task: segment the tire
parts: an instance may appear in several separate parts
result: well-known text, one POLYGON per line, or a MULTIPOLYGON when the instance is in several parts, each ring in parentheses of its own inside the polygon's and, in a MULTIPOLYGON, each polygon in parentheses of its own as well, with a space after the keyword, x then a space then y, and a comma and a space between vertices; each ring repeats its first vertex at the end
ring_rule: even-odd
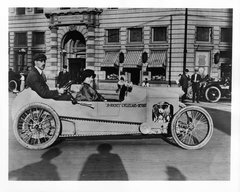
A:
POLYGON ((192 100, 193 96, 192 86, 190 86, 189 88, 188 86, 187 94, 187 98, 191 100, 192 100))
POLYGON ((10 82, 9 80, 9 91, 13 92, 13 91, 17 89, 17 82, 15 80, 11 80, 10 82))
POLYGON ((174 116, 171 123, 171 133, 174 140, 179 146, 185 149, 199 149, 206 145, 209 141, 212 135, 213 131, 213 122, 211 117, 208 112, 204 109, 200 107, 196 106, 187 106, 187 107, 180 109, 174 116))
POLYGON ((60 133, 61 125, 60 120, 56 112, 52 108, 45 104, 41 103, 33 103, 25 106, 21 109, 19 111, 14 119, 13 128, 14 134, 18 142, 23 146, 30 149, 44 149, 50 146, 55 142, 58 137, 60 133))
POLYGON ((211 86, 207 88, 205 92, 205 97, 207 101, 212 102, 218 102, 220 100, 221 96, 221 92, 219 88, 215 86, 211 86))

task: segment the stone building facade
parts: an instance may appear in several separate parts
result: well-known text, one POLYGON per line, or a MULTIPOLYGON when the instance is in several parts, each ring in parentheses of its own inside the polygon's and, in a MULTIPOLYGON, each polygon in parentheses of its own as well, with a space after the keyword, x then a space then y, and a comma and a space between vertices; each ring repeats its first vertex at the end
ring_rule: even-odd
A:
POLYGON ((77 81, 82 71, 86 68, 90 68, 96 71, 97 75, 97 84, 100 89, 108 89, 117 83, 116 77, 123 75, 135 84, 140 84, 144 78, 148 78, 152 86, 173 85, 179 74, 183 73, 183 68, 188 68, 191 74, 196 66, 200 67, 200 73, 207 74, 213 77, 218 78, 231 75, 232 35, 232 9, 187 9, 179 8, 175 9, 157 8, 121 8, 117 9, 99 8, 9 8, 9 66, 16 71, 26 70, 28 66, 32 66, 32 58, 34 54, 41 52, 47 55, 46 75, 50 86, 54 87, 56 78, 63 65, 67 65, 73 79, 77 81), (218 60, 215 56, 220 56, 218 60))

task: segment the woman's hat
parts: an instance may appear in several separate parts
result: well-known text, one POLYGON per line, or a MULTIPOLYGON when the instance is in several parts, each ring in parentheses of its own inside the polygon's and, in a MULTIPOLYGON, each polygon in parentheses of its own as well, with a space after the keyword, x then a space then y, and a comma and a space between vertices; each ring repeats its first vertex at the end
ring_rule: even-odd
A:
POLYGON ((83 82, 87 77, 91 77, 91 75, 94 79, 96 76, 96 75, 93 70, 89 69, 85 69, 87 70, 84 70, 81 76, 81 81, 83 82))

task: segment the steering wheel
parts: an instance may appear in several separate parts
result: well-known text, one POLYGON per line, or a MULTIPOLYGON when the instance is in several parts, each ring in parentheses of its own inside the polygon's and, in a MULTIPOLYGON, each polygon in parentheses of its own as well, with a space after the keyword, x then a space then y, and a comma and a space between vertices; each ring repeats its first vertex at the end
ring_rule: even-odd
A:
POLYGON ((78 102, 77 101, 73 96, 71 90, 71 85, 74 84, 74 81, 71 81, 71 80, 65 84, 62 88, 64 88, 66 94, 69 94, 71 97, 72 104, 77 104, 78 102))

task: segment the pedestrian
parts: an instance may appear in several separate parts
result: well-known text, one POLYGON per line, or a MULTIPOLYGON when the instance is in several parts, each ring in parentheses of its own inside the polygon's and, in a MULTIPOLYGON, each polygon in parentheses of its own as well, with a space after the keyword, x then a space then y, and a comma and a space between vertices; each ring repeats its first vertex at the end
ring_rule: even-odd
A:
POLYGON ((118 94, 119 92, 119 100, 120 102, 124 100, 125 98, 126 93, 127 89, 126 83, 124 79, 124 77, 120 77, 120 79, 117 84, 117 88, 118 87, 116 91, 118 94))
POLYGON ((81 81, 82 83, 80 89, 77 93, 76 98, 77 101, 105 101, 105 99, 102 95, 97 92, 97 90, 92 87, 94 79, 96 76, 96 75, 93 70, 89 69, 85 69, 87 70, 84 70, 81 76, 81 81))
POLYGON ((201 76, 202 75, 198 74, 198 69, 199 71, 198 67, 195 67, 194 72, 194 73, 191 77, 192 86, 193 94, 192 101, 194 104, 195 100, 195 96, 196 98, 197 103, 199 103, 200 91, 200 86, 201 76))
POLYGON ((43 71, 45 68, 47 59, 45 55, 40 53, 41 54, 36 54, 33 59, 33 65, 32 69, 29 73, 27 77, 26 82, 27 87, 29 87, 34 91, 41 97, 46 99, 51 98, 57 100, 71 100, 71 96, 67 94, 65 94, 65 89, 62 88, 54 90, 50 90, 47 84, 46 83, 45 76, 43 71))
POLYGON ((183 74, 181 76, 179 80, 179 85, 181 86, 184 93, 184 94, 181 99, 183 103, 185 101, 187 93, 188 87, 188 83, 190 79, 190 78, 188 74, 189 70, 187 69, 185 69, 183 74))
POLYGON ((65 65, 63 65, 63 70, 59 72, 59 74, 57 78, 57 87, 60 88, 61 88, 65 85, 70 81, 70 74, 67 70, 67 66, 65 65))
POLYGON ((146 77, 142 84, 143 87, 150 87, 150 85, 148 81, 148 77, 147 79, 146 77))

